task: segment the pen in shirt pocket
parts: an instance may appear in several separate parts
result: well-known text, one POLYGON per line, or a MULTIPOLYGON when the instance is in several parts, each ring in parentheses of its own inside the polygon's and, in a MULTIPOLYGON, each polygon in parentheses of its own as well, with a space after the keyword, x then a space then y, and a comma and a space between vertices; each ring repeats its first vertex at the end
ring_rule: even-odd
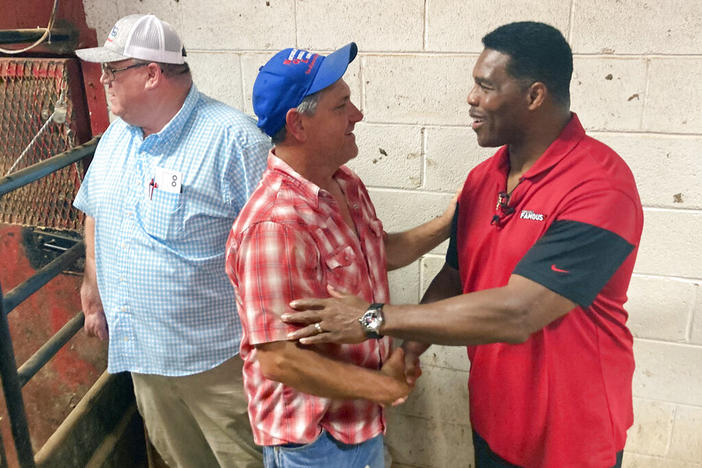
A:
POLYGON ((149 184, 150 189, 149 191, 149 195, 150 201, 152 198, 154 189, 158 188, 158 185, 154 178, 152 178, 149 184))

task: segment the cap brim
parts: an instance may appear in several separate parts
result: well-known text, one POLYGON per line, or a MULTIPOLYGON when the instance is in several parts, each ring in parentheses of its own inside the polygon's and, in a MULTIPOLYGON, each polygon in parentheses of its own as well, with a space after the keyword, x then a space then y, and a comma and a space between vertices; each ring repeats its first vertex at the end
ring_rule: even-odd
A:
POLYGON ((75 50, 76 55, 82 60, 89 62, 105 63, 119 61, 128 59, 129 57, 122 55, 104 47, 96 47, 92 48, 80 49, 75 50))
POLYGON ((340 79, 345 73, 349 65, 355 58, 357 54, 357 47, 356 43, 352 42, 345 46, 326 56, 323 62, 320 66, 316 76, 307 93, 309 95, 321 90, 331 85, 340 79))

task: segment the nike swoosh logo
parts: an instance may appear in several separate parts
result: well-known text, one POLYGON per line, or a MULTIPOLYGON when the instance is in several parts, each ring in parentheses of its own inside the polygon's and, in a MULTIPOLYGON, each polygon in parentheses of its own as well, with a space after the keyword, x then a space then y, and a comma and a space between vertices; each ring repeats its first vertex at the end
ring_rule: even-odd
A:
POLYGON ((551 266, 551 270, 555 272, 561 273, 565 273, 566 274, 570 272, 567 270, 560 269, 555 266, 555 264, 552 264, 551 266))

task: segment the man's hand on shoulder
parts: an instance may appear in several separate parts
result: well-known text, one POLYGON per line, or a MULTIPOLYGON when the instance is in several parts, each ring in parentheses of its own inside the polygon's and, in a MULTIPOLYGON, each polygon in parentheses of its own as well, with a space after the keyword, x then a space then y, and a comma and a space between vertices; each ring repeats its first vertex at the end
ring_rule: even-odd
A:
POLYGON ((354 344, 362 342, 367 339, 358 320, 368 308, 369 303, 358 297, 340 292, 329 286, 327 288, 332 298, 308 298, 295 300, 290 303, 290 307, 300 312, 283 314, 281 318, 284 322, 306 326, 288 335, 289 340, 298 340, 304 345, 323 343, 339 343, 354 344))

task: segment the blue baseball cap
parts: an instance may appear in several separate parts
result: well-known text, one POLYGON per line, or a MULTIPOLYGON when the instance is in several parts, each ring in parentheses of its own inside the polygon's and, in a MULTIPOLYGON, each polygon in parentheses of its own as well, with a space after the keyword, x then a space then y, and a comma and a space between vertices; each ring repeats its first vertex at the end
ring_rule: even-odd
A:
POLYGON ((306 96, 313 94, 333 84, 343 76, 348 66, 357 56, 357 45, 352 42, 327 56, 323 56, 304 50, 293 48, 284 49, 276 54, 260 69, 253 87, 253 109, 258 118, 258 125, 268 136, 273 136, 285 126, 285 120, 288 110, 297 107, 306 96))

